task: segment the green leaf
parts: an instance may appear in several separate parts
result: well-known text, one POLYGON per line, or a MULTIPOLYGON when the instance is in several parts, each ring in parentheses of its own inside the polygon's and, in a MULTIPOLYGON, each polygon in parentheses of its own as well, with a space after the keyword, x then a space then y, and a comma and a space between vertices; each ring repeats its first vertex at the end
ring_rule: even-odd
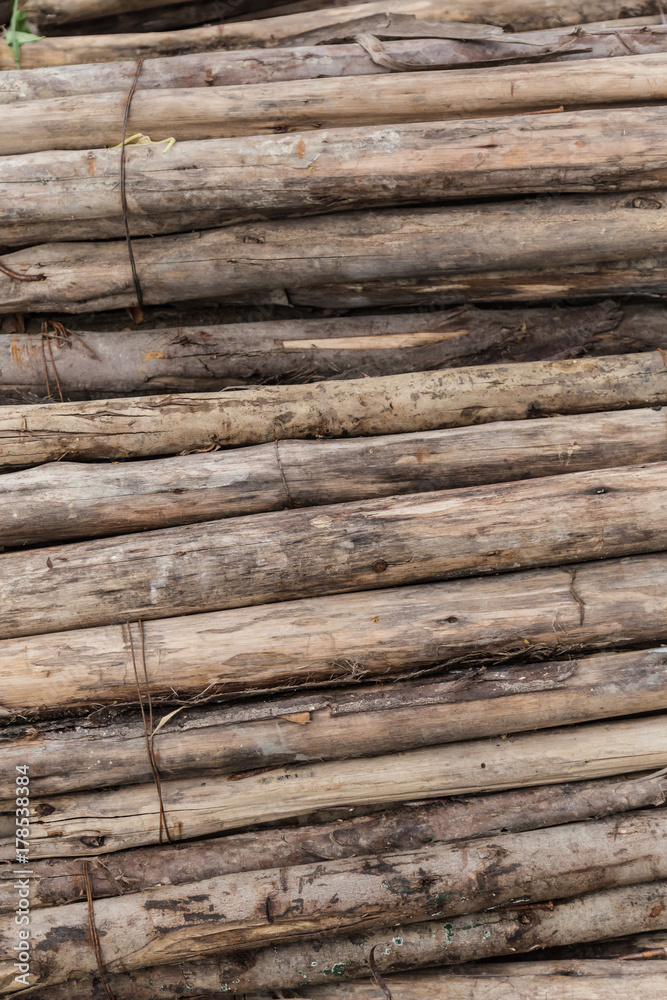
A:
POLYGON ((19 0, 13 0, 13 9, 9 27, 4 29, 3 34, 5 41, 12 50, 17 68, 20 68, 20 50, 21 46, 27 43, 41 40, 46 36, 38 36, 32 33, 29 29, 25 13, 17 8, 19 0))

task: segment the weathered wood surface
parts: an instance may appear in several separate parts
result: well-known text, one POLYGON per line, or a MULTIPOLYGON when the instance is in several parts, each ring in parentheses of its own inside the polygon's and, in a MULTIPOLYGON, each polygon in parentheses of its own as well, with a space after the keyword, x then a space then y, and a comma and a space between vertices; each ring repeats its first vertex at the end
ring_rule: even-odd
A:
MULTIPOLYGON (((145 305, 212 298, 224 301, 257 301, 262 295, 296 302, 317 299, 322 285, 354 282, 355 290, 360 282, 386 282, 432 275, 460 290, 471 277, 483 288, 495 287, 511 267, 514 276, 505 295, 510 300, 520 277, 528 275, 542 297, 559 295, 558 277, 566 270, 570 286, 578 281, 578 268, 607 273, 628 260, 667 255, 667 193, 661 189, 647 193, 564 196, 543 200, 522 200, 468 205, 341 212, 321 217, 247 223, 190 234, 134 239, 134 254, 145 305)), ((72 313, 135 306, 136 294, 125 240, 41 245, 2 255, 0 262, 25 280, 0 273, 0 313, 61 311, 72 313)))
POLYGON ((667 426, 665 410, 646 409, 523 421, 421 433, 325 442, 278 442, 248 448, 126 464, 51 463, 0 477, 0 538, 5 549, 142 531, 296 507, 312 506, 533 478, 605 468, 659 462, 667 456, 667 426))
MULTIPOLYGON (((372 757, 284 767, 234 780, 222 775, 161 781, 166 820, 174 840, 187 840, 259 823, 301 816, 322 809, 401 802, 597 778, 667 767, 667 736, 662 716, 598 723, 515 736, 510 740, 496 737, 372 757)), ((160 842, 160 806, 154 782, 92 792, 87 791, 31 800, 35 811, 31 824, 30 859, 95 855, 160 842)), ((15 859, 15 832, 0 838, 0 860, 15 859)), ((14 800, 3 805, 9 821, 14 819, 14 800)))
MULTIPOLYGON (((663 52, 667 44, 667 34, 661 24, 644 24, 645 19, 629 19, 520 33, 516 40, 500 37, 491 40, 430 38, 385 39, 381 42, 382 54, 377 62, 359 42, 330 45, 302 46, 295 48, 225 50, 153 58, 144 63, 136 90, 220 86, 240 86, 289 80, 384 74, 400 71, 453 68, 490 63, 540 61, 546 59, 560 62, 593 58, 607 58, 663 52)), ((134 79, 137 63, 128 61, 5 71, 0 75, 0 103, 129 90, 134 79)), ((142 11, 146 30, 151 30, 149 17, 142 11)))
MULTIPOLYGON (((281 0, 271 7, 272 0, 196 0, 188 0, 188 3, 171 3, 145 9, 135 8, 119 13, 104 15, 103 8, 97 5, 95 16, 74 22, 52 23, 46 24, 35 16, 29 17, 29 23, 38 29, 42 28, 48 37, 60 36, 105 34, 113 36, 118 34, 154 32, 172 32, 179 29, 189 29, 204 25, 218 24, 222 22, 255 20, 260 17, 272 18, 295 12, 281 0)), ((320 0, 299 0, 304 11, 311 11, 323 6, 320 0)), ((345 6, 353 0, 326 0, 326 6, 345 6)))
POLYGON ((667 462, 642 466, 576 473, 523 481, 260 514, 25 551, 11 551, 0 555, 0 637, 6 638, 71 629, 162 618, 350 592, 366 591, 492 573, 667 550, 667 462))
MULTIPOLYGON (((374 3, 364 3, 342 8, 325 8, 306 14, 301 12, 285 16, 175 31, 49 38, 23 47, 21 64, 25 68, 118 60, 227 48, 234 49, 284 45, 317 44, 328 39, 349 40, 363 30, 391 31, 392 15, 417 20, 409 34, 433 34, 434 28, 428 23, 422 26, 419 22, 445 22, 444 38, 493 37, 493 24, 498 24, 497 35, 506 26, 516 32, 617 18, 649 15, 649 23, 661 23, 652 0, 627 0, 620 11, 617 0, 564 0, 557 4, 552 0, 429 0, 382 0, 374 3), (473 23, 480 20, 487 22, 482 25, 473 23)), ((0 69, 15 69, 12 51, 0 42, 0 69)), ((393 30, 400 37, 408 30, 403 26, 393 30)))
MULTIPOLYGON (((95 908, 96 927, 105 945, 105 964, 111 973, 207 956, 223 949, 260 947, 328 933, 337 935, 376 928, 391 921, 410 924, 431 917, 448 918, 522 900, 538 902, 594 890, 659 880, 667 873, 667 811, 658 810, 477 841, 354 859, 223 876, 179 887, 166 887, 99 901, 95 908)), ((32 985, 44 986, 92 975, 98 970, 95 954, 87 939, 74 936, 85 923, 86 903, 76 903, 31 913, 31 942, 40 959, 32 985)), ((0 942, 11 958, 0 959, 0 994, 16 992, 11 944, 17 939, 14 916, 0 916, 0 942)))
POLYGON ((473 307, 444 311, 316 319, 229 323, 224 325, 188 325, 186 313, 179 327, 151 328, 120 329, 117 316, 109 329, 42 333, 39 320, 28 320, 24 333, 0 333, 0 402, 44 402, 62 392, 64 399, 220 389, 237 385, 305 382, 387 375, 481 364, 559 359, 584 355, 619 354, 667 347, 663 306, 648 305, 638 307, 609 301, 586 307, 478 310, 473 307))
POLYGON ((212 393, 170 395, 57 404, 6 406, 0 410, 0 467, 7 470, 65 458, 95 460, 149 457, 263 443, 280 439, 346 437, 404 433, 535 417, 662 405, 667 403, 667 367, 660 352, 584 359, 466 367, 449 370, 291 386, 269 386, 212 393))
MULTIPOLYGON (((156 758, 162 773, 172 779, 189 775, 236 775, 264 767, 385 754, 463 740, 533 730, 667 709, 667 648, 485 670, 479 676, 456 673, 453 678, 428 683, 391 685, 388 689, 357 688, 334 694, 320 693, 292 696, 262 704, 187 709, 169 721, 153 739, 156 758)), ((31 794, 40 796, 152 781, 141 716, 134 712, 128 717, 85 725, 54 723, 34 729, 31 725, 0 730, 0 750, 7 773, 0 780, 0 802, 15 795, 15 768, 27 760, 38 762, 31 772, 31 794)))
MULTIPOLYGON (((35 21, 46 31, 50 25, 60 25, 138 11, 150 11, 157 8, 179 5, 179 0, 101 0, 38 0, 20 0, 20 8, 31 21, 35 21)), ((279 7, 284 0, 263 0, 263 7, 279 7)), ((196 19, 197 3, 187 2, 184 7, 193 9, 193 19, 196 19)), ((237 0, 236 7, 243 9, 244 3, 237 0)))
MULTIPOLYGON (((344 684, 362 676, 382 678, 441 664, 496 664, 518 656, 543 657, 667 642, 667 556, 656 555, 545 570, 528 571, 504 576, 331 597, 148 622, 145 626, 146 663, 153 697, 159 701, 293 686, 335 683, 344 684)), ((1 641, 2 715, 9 717, 81 706, 136 702, 137 694, 129 642, 121 627, 113 626, 1 641)), ((133 629, 136 653, 142 648, 137 627, 133 629)))
MULTIPOLYGON (((263 136, 178 143, 165 158, 163 146, 139 146, 125 150, 130 229, 134 237, 188 231, 265 218, 306 215, 394 205, 536 193, 632 191, 663 189, 667 180, 663 138, 667 124, 667 109, 646 107, 640 116, 629 110, 488 119, 472 122, 343 129, 268 138, 263 136)), ((118 185, 120 150, 44 152, 4 158, 0 166, 0 198, 5 207, 0 225, 0 246, 125 236, 118 185)), ((612 212, 642 203, 640 194, 610 205, 612 212)), ((653 207, 650 194, 643 207, 653 207)))
MULTIPOLYGON (((128 121, 128 135, 147 131, 154 140, 169 136, 181 141, 347 127, 474 118, 548 109, 562 104, 570 110, 603 105, 648 103, 662 99, 667 81, 664 54, 572 62, 565 73, 560 65, 532 65, 310 80, 306 89, 301 81, 286 81, 242 87, 143 90, 135 94, 128 121)), ((0 155, 14 155, 54 149, 83 149, 115 145, 121 141, 126 92, 115 92, 8 104, 3 110, 3 130, 0 136, 0 155)))
MULTIPOLYGON (((325 861, 424 848, 433 844, 545 828, 664 804, 667 791, 667 778, 648 776, 628 779, 616 778, 521 789, 401 807, 379 813, 315 825, 262 830, 175 844, 125 850, 96 859, 90 868, 91 888, 94 898, 115 896, 122 891, 136 892, 162 885, 181 885, 232 873, 309 864, 315 858, 325 861)), ((31 908, 60 905, 86 898, 83 880, 70 860, 48 859, 31 862, 31 908)), ((16 904, 9 872, 13 862, 0 863, 0 912, 14 912, 16 904)))
MULTIPOLYGON (((495 956, 527 953, 537 948, 649 931, 667 927, 667 881, 597 891, 554 903, 553 908, 505 909, 465 916, 391 928, 367 934, 339 935, 319 941, 274 946, 237 955, 225 952, 184 965, 180 963, 112 975, 110 979, 116 1000, 154 1000, 156 995, 169 1000, 182 997, 185 972, 189 996, 210 998, 221 991, 253 991, 277 987, 302 989, 308 984, 329 984, 333 976, 346 985, 350 979, 370 976, 368 958, 373 947, 377 966, 382 974, 430 965, 456 964, 495 956)), ((97 978, 36 991, 35 1000, 109 1000, 97 978)))

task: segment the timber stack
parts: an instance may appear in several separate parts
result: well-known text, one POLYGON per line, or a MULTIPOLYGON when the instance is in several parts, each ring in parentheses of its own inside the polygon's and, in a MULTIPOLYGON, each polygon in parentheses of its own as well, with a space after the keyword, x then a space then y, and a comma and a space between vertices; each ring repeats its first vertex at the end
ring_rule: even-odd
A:
POLYGON ((620 1000, 664 997, 667 927, 667 17, 658 0, 276 0, 0 0, 0 412, 0 995, 50 1000, 212 1000, 213 996, 364 1000, 620 1000))

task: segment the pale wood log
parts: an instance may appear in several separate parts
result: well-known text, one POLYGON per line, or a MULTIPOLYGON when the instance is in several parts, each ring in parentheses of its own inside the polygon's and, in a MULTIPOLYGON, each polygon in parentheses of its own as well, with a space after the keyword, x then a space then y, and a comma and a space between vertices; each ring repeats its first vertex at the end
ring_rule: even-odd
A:
MULTIPOLYGON (((315 129, 475 118, 567 106, 568 110, 595 106, 657 101, 663 97, 667 80, 663 54, 574 62, 565 73, 560 65, 539 65, 424 72, 358 78, 352 77, 311 80, 306 91, 301 82, 287 81, 238 87, 140 91, 134 97, 127 126, 129 135, 145 131, 155 140, 171 136, 180 141, 315 129)), ((3 131, 0 137, 0 155, 12 155, 54 149, 82 149, 115 145, 121 141, 126 93, 118 92, 8 104, 3 112, 3 131)))
POLYGON ((0 632, 2 638, 141 620, 148 620, 357 591, 364 591, 535 567, 667 550, 667 462, 570 474, 526 481, 442 491, 235 518, 31 550, 0 554, 0 602, 4 611, 0 632))
POLYGON ((403 433, 532 417, 662 405, 667 402, 667 370, 661 352, 573 360, 465 367, 449 370, 295 386, 271 386, 233 391, 56 404, 5 406, 0 411, 0 468, 24 467, 62 458, 93 460, 147 457, 262 443, 283 439, 360 436, 403 433))
POLYGON ((626 465, 659 462, 666 454, 667 426, 663 410, 646 409, 516 422, 502 422, 486 426, 328 442, 278 442, 248 448, 127 464, 50 463, 30 470, 5 474, 0 481, 0 538, 5 548, 115 535, 283 509, 288 506, 303 507, 541 477, 626 465))
MULTIPOLYGON (((667 649, 625 653, 483 671, 479 677, 458 674, 447 680, 421 684, 393 685, 390 689, 357 688, 338 694, 308 694, 250 706, 188 709, 167 722, 155 737, 154 748, 161 773, 171 779, 191 775, 236 775, 256 769, 312 761, 372 756, 458 741, 667 709, 667 649)), ((0 781, 0 802, 15 796, 15 768, 28 760, 41 762, 31 781, 31 794, 40 796, 152 781, 145 745, 145 731, 138 712, 128 717, 85 725, 56 723, 38 727, 13 727, 0 731, 0 746, 6 774, 0 781)))
MULTIPOLYGON (((667 737, 663 718, 648 717, 630 721, 615 721, 514 736, 511 740, 496 738, 464 742, 381 756, 286 767, 232 781, 216 776, 161 781, 162 796, 170 832, 175 840, 187 840, 253 824, 295 817, 320 809, 401 802, 603 777, 665 767, 667 763, 667 737)), ((109 790, 75 793, 33 800, 34 812, 31 824, 31 859, 96 855, 159 842, 160 836, 159 800, 154 783, 109 790)), ((0 860, 15 858, 15 833, 0 838, 0 860)), ((15 819, 6 804, 7 820, 15 819)))
MULTIPOLYGON (((427 38, 387 39, 381 45, 390 60, 422 70, 511 61, 538 61, 547 57, 558 62, 592 58, 606 58, 662 52, 667 44, 667 35, 661 24, 645 24, 646 18, 630 19, 521 33, 516 42, 500 37, 496 40, 427 38)), ((144 64, 136 90, 221 86, 240 86, 289 80, 329 77, 386 74, 393 71, 373 59, 358 42, 334 45, 302 46, 298 48, 227 50, 152 58, 144 64)), ((136 71, 136 62, 127 61, 36 69, 6 70, 0 77, 0 103, 130 90, 136 71)))
POLYGON ((470 365, 569 358, 584 354, 616 354, 667 346, 661 306, 632 307, 609 302, 584 307, 490 310, 466 309, 393 315, 353 316, 330 319, 273 321, 201 326, 188 325, 187 313, 178 327, 154 328, 119 329, 117 316, 109 329, 54 333, 52 327, 44 339, 39 320, 27 320, 27 333, 0 333, 0 402, 43 402, 58 395, 58 385, 65 399, 219 389, 252 383, 301 382, 388 375, 470 365))
MULTIPOLYGON (((624 260, 659 256, 667 252, 667 194, 661 190, 650 193, 554 197, 546 203, 527 200, 460 206, 344 212, 323 217, 248 223, 191 234, 137 239, 132 242, 145 305, 212 298, 224 301, 257 301, 263 295, 298 302, 297 290, 306 289, 305 302, 320 295, 320 287, 335 282, 384 282, 435 274, 459 294, 470 277, 484 288, 495 286, 511 266, 515 287, 523 275, 531 275, 532 295, 557 297, 561 289, 551 274, 567 268, 570 286, 578 281, 578 269, 606 272, 622 266, 624 260)), ((137 300, 125 240, 41 245, 1 256, 0 263, 31 281, 0 273, 0 313, 61 311, 76 312, 134 306, 137 300)), ((512 283, 500 292, 512 299, 512 283)))
MULTIPOLYGON (((324 861, 423 848, 436 843, 544 828, 665 804, 667 781, 663 776, 627 779, 615 778, 523 789, 406 806, 382 812, 310 826, 267 829, 192 842, 125 850, 97 858, 90 866, 91 887, 94 898, 115 896, 122 892, 138 892, 159 885, 180 885, 236 872, 310 864, 315 858, 324 861)), ((31 908, 59 905, 87 898, 83 881, 70 860, 49 859, 31 862, 31 908)), ((9 876, 12 862, 0 863, 1 885, 6 887, 0 895, 0 912, 12 912, 16 906, 9 876)), ((640 949, 633 944, 615 953, 621 954, 640 949)))
MULTIPOLYGON (((654 555, 554 569, 514 573, 500 580, 488 578, 324 598, 149 622, 145 626, 146 663, 154 698, 165 700, 308 684, 347 683, 360 676, 381 677, 443 664, 498 662, 517 656, 547 656, 667 641, 667 556, 654 555)), ((129 641, 118 626, 49 634, 1 642, 2 713, 6 716, 137 700, 129 641)), ((140 650, 140 635, 134 628, 135 650, 140 650)))
MULTIPOLYGON (((522 900, 534 903, 600 889, 659 880, 667 870, 667 811, 656 810, 518 834, 507 834, 493 838, 368 857, 223 876, 178 887, 163 887, 96 902, 95 922, 104 947, 106 968, 112 973, 202 957, 235 947, 252 948, 330 933, 336 935, 377 928, 390 922, 409 924, 431 917, 448 918, 522 900)), ((43 987, 97 972, 96 956, 87 938, 74 936, 85 923, 86 903, 77 903, 31 912, 31 942, 40 959, 31 985, 43 987)), ((0 960, 0 994, 15 992, 12 944, 17 938, 13 915, 0 916, 0 941, 8 958, 0 960)))
MULTIPOLYGON (((515 955, 553 944, 562 945, 622 934, 639 933, 666 926, 664 903, 667 898, 667 882, 657 882, 592 892, 567 901, 555 901, 553 909, 500 910, 468 916, 388 928, 382 931, 272 947, 238 955, 223 953, 191 963, 166 965, 110 976, 116 1000, 152 1000, 156 995, 171 1000, 182 997, 185 971, 188 995, 210 999, 221 991, 251 991, 279 987, 305 989, 307 984, 330 984, 333 976, 342 983, 370 975, 367 956, 375 945, 376 964, 383 974, 431 965, 455 964, 502 955, 515 955)), ((37 1000, 108 1000, 96 977, 34 993, 37 1000)))
MULTIPOLYGON (((260 136, 178 143, 165 158, 162 146, 139 146, 125 150, 129 223, 134 237, 214 227, 261 218, 314 214, 353 209, 517 194, 651 190, 664 187, 667 177, 661 145, 667 122, 667 111, 661 107, 633 111, 592 111, 570 114, 491 119, 468 123, 344 129, 269 138, 260 136)), ((0 180, 0 198, 5 207, 0 225, 0 246, 125 236, 118 185, 120 150, 42 152, 4 158, 0 180)), ((611 211, 628 209, 641 197, 612 202, 611 211)))

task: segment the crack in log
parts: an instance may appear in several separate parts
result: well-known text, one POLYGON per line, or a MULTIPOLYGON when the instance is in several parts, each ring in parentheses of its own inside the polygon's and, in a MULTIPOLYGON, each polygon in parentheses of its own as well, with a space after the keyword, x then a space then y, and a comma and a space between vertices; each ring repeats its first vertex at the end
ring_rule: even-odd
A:
POLYGON ((581 597, 575 589, 575 582, 577 574, 577 570, 575 568, 572 572, 570 579, 569 588, 571 596, 578 606, 579 610, 579 623, 580 627, 584 625, 585 617, 586 602, 581 597))

